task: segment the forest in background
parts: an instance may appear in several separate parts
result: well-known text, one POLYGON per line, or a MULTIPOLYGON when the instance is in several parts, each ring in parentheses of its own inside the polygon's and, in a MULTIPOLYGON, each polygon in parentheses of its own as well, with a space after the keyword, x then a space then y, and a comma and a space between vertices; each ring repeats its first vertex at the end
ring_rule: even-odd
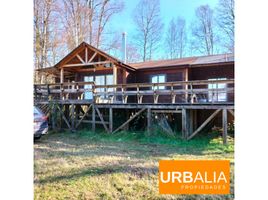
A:
MULTIPOLYGON (((170 20, 169 24, 164 25, 160 15, 160 4, 159 0, 140 0, 132 12, 132 22, 136 30, 135 34, 127 40, 127 63, 152 60, 165 59, 171 59, 189 56, 202 55, 209 55, 221 53, 228 53, 234 51, 234 0, 219 0, 216 8, 212 9, 209 5, 201 5, 195 9, 195 20, 187 22, 182 16, 178 16, 170 20), (155 57, 160 50, 165 53, 160 57, 155 57)), ((34 0, 34 68, 39 69, 55 65, 62 58, 82 42, 84 41, 120 59, 121 53, 122 32, 112 29, 108 26, 112 18, 117 15, 125 9, 125 2, 122 0, 34 0)))

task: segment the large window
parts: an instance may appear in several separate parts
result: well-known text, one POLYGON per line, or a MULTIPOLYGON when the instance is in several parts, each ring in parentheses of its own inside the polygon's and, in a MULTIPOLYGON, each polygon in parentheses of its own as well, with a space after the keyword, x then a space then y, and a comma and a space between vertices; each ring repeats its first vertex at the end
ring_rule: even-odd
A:
MULTIPOLYGON (((112 74, 108 74, 106 75, 96 75, 95 78, 95 84, 98 85, 109 85, 113 84, 113 76, 112 74)), ((85 83, 86 82, 94 81, 94 76, 85 76, 84 79, 85 83)), ((92 99, 92 92, 86 92, 85 95, 85 99, 92 99)), ((96 92, 104 92, 107 90, 104 88, 97 88, 96 92)), ((90 88, 91 90, 91 85, 85 85, 86 86, 83 88, 87 89, 85 88, 90 88)), ((114 88, 109 88, 108 91, 112 91, 113 89, 114 88)))
MULTIPOLYGON (((226 93, 227 84, 225 83, 214 83, 212 84, 208 84, 208 89, 210 89, 208 93, 208 98, 209 102, 226 101, 227 101, 227 91, 226 93)), ((221 80, 226 80, 226 78, 217 78, 213 79, 208 79, 211 80, 216 80, 214 81, 221 80)))
MULTIPOLYGON (((162 83, 166 82, 166 75, 164 74, 161 74, 157 75, 153 75, 151 78, 151 83, 162 83)), ((155 90, 161 89, 165 89, 165 86, 153 86, 152 89, 155 90)))

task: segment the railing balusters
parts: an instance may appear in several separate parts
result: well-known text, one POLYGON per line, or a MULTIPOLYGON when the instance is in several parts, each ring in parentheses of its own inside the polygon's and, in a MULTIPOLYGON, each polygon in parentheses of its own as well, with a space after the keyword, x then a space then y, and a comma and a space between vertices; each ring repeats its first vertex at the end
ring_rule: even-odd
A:
MULTIPOLYGON (((117 95, 122 96, 122 103, 127 103, 127 97, 136 95, 137 99, 135 102, 142 103, 143 97, 145 98, 149 96, 153 97, 153 102, 147 102, 157 104, 158 102, 159 96, 171 96, 171 102, 172 104, 176 103, 176 96, 184 102, 189 103, 209 103, 208 100, 210 100, 210 103, 220 102, 222 100, 219 95, 226 93, 228 98, 227 101, 233 104, 233 97, 228 94, 233 94, 234 81, 233 79, 229 80, 212 80, 190 81, 186 82, 186 81, 171 82, 161 83, 132 83, 128 84, 108 85, 97 85, 93 82, 78 82, 66 83, 44 84, 34 84, 34 90, 35 98, 46 95, 47 94, 54 98, 59 95, 61 100, 64 100, 65 93, 72 96, 73 100, 81 100, 76 94, 88 92, 92 93, 94 103, 98 103, 98 97, 103 98, 101 97, 116 99, 117 95), (209 85, 217 85, 222 83, 226 84, 226 88, 212 87, 209 88, 209 85), (91 85, 90 89, 84 86, 86 85, 91 85), (72 89, 66 89, 66 87, 70 87, 71 84, 72 89), (164 86, 166 89, 157 89, 164 86)), ((108 101, 102 101, 102 102, 110 103, 114 102, 110 100, 108 101)))

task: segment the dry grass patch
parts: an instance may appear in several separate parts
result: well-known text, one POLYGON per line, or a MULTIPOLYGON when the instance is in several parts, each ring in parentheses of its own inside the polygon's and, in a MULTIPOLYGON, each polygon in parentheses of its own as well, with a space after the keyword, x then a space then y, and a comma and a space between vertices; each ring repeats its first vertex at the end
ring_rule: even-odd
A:
POLYGON ((84 132, 74 134, 70 133, 58 133, 50 134, 34 144, 34 195, 35 199, 68 199, 72 200, 83 199, 181 199, 222 199, 233 199, 233 174, 232 179, 231 190, 232 194, 223 196, 195 195, 191 196, 175 195, 158 195, 158 159, 229 159, 233 165, 233 140, 229 138, 229 145, 225 146, 221 144, 221 138, 201 138, 188 142, 170 140, 156 137, 154 141, 151 138, 137 137, 135 133, 121 133, 121 135, 108 136, 101 134, 98 135, 84 132), (131 134, 136 136, 130 138, 131 134))

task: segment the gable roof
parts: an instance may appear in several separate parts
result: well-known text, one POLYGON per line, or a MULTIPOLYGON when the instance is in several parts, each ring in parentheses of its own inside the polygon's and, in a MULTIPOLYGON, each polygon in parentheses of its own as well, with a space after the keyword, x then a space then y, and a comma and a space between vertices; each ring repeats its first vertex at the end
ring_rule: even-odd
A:
POLYGON ((181 66, 179 67, 193 66, 202 65, 219 63, 234 62, 234 54, 220 54, 216 55, 203 56, 193 57, 189 57, 176 59, 160 60, 154 61, 150 61, 135 63, 128 63, 130 66, 138 70, 141 69, 147 69, 164 67, 181 66))
POLYGON ((132 71, 135 71, 135 69, 128 65, 124 63, 118 59, 110 55, 99 49, 92 46, 85 42, 83 42, 79 45, 63 58, 55 65, 54 66, 55 68, 59 68, 64 64, 71 60, 71 59, 75 57, 76 54, 80 52, 86 47, 96 52, 104 57, 105 57, 115 63, 120 67, 126 68, 132 71))
POLYGON ((125 68, 132 71, 147 69, 152 69, 172 67, 192 67, 205 66, 219 64, 224 64, 234 62, 234 54, 231 53, 227 54, 222 54, 203 56, 188 57, 176 59, 159 60, 125 64, 120 60, 108 54, 103 51, 92 46, 85 42, 82 42, 79 46, 74 49, 67 55, 56 64, 52 67, 39 69, 37 70, 54 74, 59 73, 59 68, 70 61, 79 53, 86 47, 111 61, 120 67, 125 68))

